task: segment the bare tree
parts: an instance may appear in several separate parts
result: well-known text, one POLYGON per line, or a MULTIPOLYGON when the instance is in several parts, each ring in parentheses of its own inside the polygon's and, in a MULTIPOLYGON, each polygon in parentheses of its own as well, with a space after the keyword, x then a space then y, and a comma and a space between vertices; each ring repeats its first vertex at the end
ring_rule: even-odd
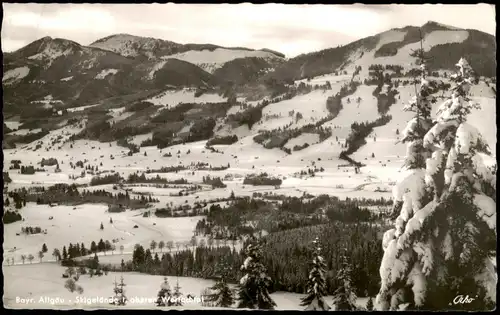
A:
POLYGON ((161 253, 162 251, 165 246, 165 242, 163 240, 158 243, 158 248, 160 249, 161 253))
POLYGON ((150 244, 150 248, 153 253, 154 253, 155 250, 157 246, 157 242, 154 240, 152 240, 150 244))
POLYGON ((22 254, 21 257, 22 263, 24 264, 27 257, 25 256, 27 255, 22 254))
POLYGON ((123 255, 124 247, 123 245, 119 245, 121 246, 119 247, 121 255, 123 255))
POLYGON ((30 265, 31 264, 35 257, 31 254, 28 254, 30 255, 26 258, 30 261, 30 265))
POLYGON ((38 256, 40 260, 40 262, 42 262, 42 258, 44 257, 43 251, 39 251, 38 254, 38 256))

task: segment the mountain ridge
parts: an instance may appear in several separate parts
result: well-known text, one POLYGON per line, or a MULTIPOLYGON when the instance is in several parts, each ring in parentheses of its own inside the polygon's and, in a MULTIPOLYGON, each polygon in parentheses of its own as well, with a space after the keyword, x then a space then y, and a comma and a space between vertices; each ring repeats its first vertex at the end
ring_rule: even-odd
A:
POLYGON ((464 56, 480 76, 496 77, 496 41, 494 36, 477 30, 466 30, 430 21, 420 27, 410 26, 390 30, 343 45, 304 54, 288 59, 280 53, 265 48, 258 50, 241 47, 227 48, 211 44, 180 44, 170 41, 149 37, 141 37, 128 34, 115 34, 98 39, 88 46, 69 40, 45 36, 11 53, 4 54, 4 103, 17 107, 24 107, 48 95, 60 100, 69 108, 99 101, 101 97, 110 97, 138 93, 144 90, 170 88, 193 88, 215 90, 227 94, 228 88, 237 91, 260 91, 268 95, 279 92, 285 84, 291 84, 297 80, 308 79, 341 71, 351 71, 360 66, 366 71, 373 64, 394 64, 406 67, 414 62, 414 57, 410 57, 411 51, 419 47, 420 33, 424 36, 424 45, 431 58, 429 64, 430 70, 453 70, 456 57, 464 56), (89 80, 98 80, 99 84, 90 84, 89 80), (95 93, 87 92, 90 86, 95 89, 95 93))

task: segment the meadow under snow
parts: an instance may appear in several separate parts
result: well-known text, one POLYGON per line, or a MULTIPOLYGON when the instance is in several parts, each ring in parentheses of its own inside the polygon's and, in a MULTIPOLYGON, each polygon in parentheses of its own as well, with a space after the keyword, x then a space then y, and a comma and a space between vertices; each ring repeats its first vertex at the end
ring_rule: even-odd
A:
MULTIPOLYGON (((128 149, 117 146, 116 141, 110 144, 84 140, 75 141, 71 149, 69 143, 46 151, 51 138, 61 135, 64 139, 82 130, 74 126, 63 127, 32 143, 4 151, 4 169, 8 169, 11 160, 21 160, 23 164, 36 166, 41 159, 53 157, 58 160, 61 172, 56 173, 53 167, 44 167, 48 171, 27 175, 19 174, 17 170, 8 170, 12 181, 8 189, 33 186, 48 186, 58 183, 89 184, 91 176, 79 177, 81 169, 74 170, 68 165, 87 158, 89 165, 100 165, 98 169, 118 172, 124 179, 131 173, 169 166, 195 164, 201 162, 216 166, 231 166, 225 171, 181 171, 177 173, 147 174, 172 179, 186 178, 190 183, 201 184, 203 176, 230 176, 235 179, 225 180, 226 188, 217 189, 205 188, 191 195, 179 197, 169 195, 180 190, 171 188, 132 187, 131 194, 150 192, 161 201, 153 207, 165 207, 167 203, 176 205, 229 196, 232 190, 238 196, 251 196, 253 192, 271 192, 298 197, 306 192, 314 195, 327 194, 345 197, 389 198, 394 184, 403 174, 401 168, 406 150, 405 145, 400 143, 396 130, 402 131, 412 115, 402 110, 414 91, 413 86, 399 87, 397 101, 389 110, 392 120, 384 126, 378 127, 365 139, 367 143, 351 156, 365 165, 357 175, 352 167, 343 167, 347 162, 337 158, 342 150, 341 145, 349 135, 352 123, 370 121, 380 117, 373 92, 374 86, 361 85, 353 95, 343 99, 343 107, 338 116, 323 126, 332 128, 333 136, 320 143, 318 135, 305 133, 289 141, 287 148, 307 143, 311 146, 289 155, 278 149, 266 149, 252 140, 259 130, 270 130, 290 125, 292 129, 316 121, 327 116, 326 99, 337 92, 351 76, 335 76, 331 74, 311 79, 307 84, 324 84, 327 80, 333 85, 330 91, 316 91, 264 107, 262 120, 249 129, 245 125, 235 130, 225 127, 222 132, 237 133, 239 140, 234 144, 213 146, 221 153, 213 153, 205 148, 206 141, 202 141, 172 146, 161 150, 155 147, 141 147, 139 154, 127 156, 128 149), (244 175, 265 171, 284 180, 280 187, 243 185, 244 175), (314 177, 300 178, 294 174, 314 165, 326 169, 314 177), (302 114, 303 118, 297 121, 288 114, 293 110, 302 114), (31 151, 39 141, 43 142, 42 149, 31 151), (171 153, 172 157, 163 157, 167 153, 171 153), (78 176, 75 181, 69 176, 78 176)), ((170 240, 183 243, 190 239, 199 217, 166 218, 142 217, 142 210, 108 214, 105 205, 85 204, 74 207, 29 204, 20 211, 26 220, 4 225, 4 258, 15 257, 16 265, 7 267, 4 260, 4 303, 11 308, 51 308, 55 306, 45 303, 25 304, 16 302, 16 297, 35 298, 42 296, 65 298, 60 308, 81 308, 83 304, 75 304, 76 294, 69 293, 64 287, 63 268, 52 262, 53 257, 45 257, 41 264, 36 257, 33 264, 20 265, 20 254, 35 254, 45 242, 49 248, 61 247, 70 243, 117 239, 117 246, 124 245, 124 257, 129 257, 134 245, 138 243, 146 246, 153 240, 170 240), (24 225, 39 226, 47 230, 47 234, 31 235, 16 235, 24 225), (98 229, 102 221, 104 230, 98 229)), ((481 111, 473 111, 468 121, 483 134, 494 155, 496 143, 495 98, 484 85, 473 88, 473 98, 482 105, 481 111)), ((204 94, 196 98, 192 90, 164 91, 148 101, 158 106, 174 107, 181 103, 218 103, 226 100, 215 94, 204 94)), ((162 280, 160 276, 126 273, 127 296, 155 297, 162 280)), ((79 282, 85 289, 83 296, 112 296, 112 282, 118 275, 111 273, 106 276, 90 278, 83 275, 79 282)), ((370 64, 383 63, 404 63, 413 44, 400 49, 398 55, 387 59, 374 57, 372 52, 367 52, 361 57, 354 55, 350 58, 363 68, 359 80, 365 79, 370 64)), ((200 64, 207 63, 218 65, 229 60, 222 49, 211 52, 188 52, 175 57, 200 64)), ((459 42, 467 38, 468 32, 449 30, 429 33, 424 40, 426 47, 442 42, 444 37, 449 38, 448 42, 459 42)), ((300 294, 277 292, 271 295, 278 305, 277 309, 300 309, 300 294)), ((209 280, 179 277, 179 282, 185 294, 199 295, 202 289, 211 285, 209 280)), ((384 33, 378 46, 403 39, 406 32, 391 31, 384 33)), ((20 79, 28 74, 29 69, 18 68, 5 73, 3 81, 20 79)), ((124 119, 128 113, 122 108, 112 110, 112 121, 124 119)), ((121 261, 122 255, 116 252, 100 258, 113 262, 121 261)), ((126 308, 154 308, 153 304, 129 303, 126 308)), ((137 144, 151 137, 151 133, 133 137, 132 142, 137 144)), ((103 189, 115 192, 109 184, 84 189, 103 189)), ((9 128, 18 128, 21 124, 13 120, 5 122, 9 128)), ((99 74, 96 79, 116 73, 108 69, 99 74)), ((84 308, 114 307, 106 304, 93 304, 84 308)), ((184 305, 183 309, 199 309, 201 305, 184 305)), ((68 110, 78 111, 98 105, 89 105, 68 110)), ((24 134, 38 130, 17 130, 14 134, 24 134)), ((241 108, 230 108, 230 113, 239 112, 241 108)), ((365 305, 366 300, 358 299, 360 305, 365 305)), ((169 277, 172 286, 176 277, 169 277)), ((264 52, 244 52, 248 53, 269 54, 264 52)))

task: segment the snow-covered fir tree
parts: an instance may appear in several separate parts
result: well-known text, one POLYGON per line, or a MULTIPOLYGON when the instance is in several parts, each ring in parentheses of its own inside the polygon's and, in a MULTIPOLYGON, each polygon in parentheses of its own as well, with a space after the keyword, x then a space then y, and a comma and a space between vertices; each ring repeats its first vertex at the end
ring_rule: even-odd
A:
POLYGON ((173 296, 172 295, 171 289, 167 277, 164 277, 164 281, 161 285, 157 297, 156 305, 159 306, 171 306, 172 304, 171 300, 169 299, 173 296))
POLYGON ((218 277, 216 284, 210 288, 213 293, 209 296, 209 300, 216 306, 221 307, 230 307, 234 301, 231 290, 228 285, 226 281, 230 267, 227 262, 223 260, 223 261, 216 265, 218 277))
POLYGON ((341 258, 342 259, 340 268, 337 275, 337 280, 341 283, 334 292, 333 297, 333 303, 335 311, 352 311, 357 310, 356 303, 357 297, 351 284, 351 268, 347 260, 346 254, 344 253, 341 258))
POLYGON ((174 288, 174 292, 173 292, 171 300, 172 300, 172 305, 175 306, 182 306, 182 294, 180 290, 181 288, 179 285, 178 279, 174 288))
POLYGON ((366 306, 366 310, 369 311, 373 311, 374 309, 374 305, 372 297, 370 296, 367 302, 366 306))
POLYGON ((312 268, 309 274, 307 296, 303 298, 301 302, 301 306, 306 306, 305 310, 329 310, 330 306, 326 302, 324 297, 327 295, 326 290, 325 278, 324 275, 326 266, 324 260, 324 259, 321 255, 321 249, 318 237, 313 242, 314 249, 312 265, 312 268))
POLYGON ((124 288, 126 285, 124 282, 123 276, 121 276, 120 281, 120 283, 114 282, 114 290, 115 295, 111 304, 116 305, 122 306, 126 305, 127 299, 124 288))
POLYGON ((384 254, 380 268, 381 286, 377 299, 377 309, 382 310, 397 310, 406 303, 408 309, 443 310, 451 309, 472 310, 493 309, 496 302, 497 274, 493 262, 496 258, 496 175, 484 165, 481 154, 488 154, 489 150, 477 129, 466 122, 467 116, 476 105, 468 96, 470 88, 473 83, 472 70, 464 58, 458 62, 459 72, 451 78, 455 82, 451 90, 451 95, 439 108, 433 125, 423 138, 423 146, 433 153, 426 161, 424 182, 414 182, 405 195, 412 199, 411 204, 403 206, 395 227, 384 234, 383 242, 384 254), (431 195, 427 203, 416 193, 425 191, 424 185, 430 187, 431 195))
POLYGON ((415 81, 415 95, 402 110, 415 113, 415 116, 407 124, 402 133, 402 139, 399 141, 407 145, 406 157, 403 166, 407 172, 400 182, 395 186, 394 193, 393 217, 397 217, 396 220, 398 228, 398 233, 402 233, 402 229, 409 218, 407 213, 417 211, 430 197, 430 193, 425 183, 425 174, 426 160, 430 155, 430 150, 426 149, 423 144, 424 136, 432 126, 431 114, 432 104, 436 102, 436 98, 432 94, 432 90, 430 86, 431 81, 426 78, 426 61, 425 52, 422 48, 416 51, 417 60, 416 64, 420 67, 419 72, 421 76, 419 89, 415 81))
POLYGON ((264 266, 260 261, 261 256, 262 256, 260 244, 253 240, 246 248, 246 258, 240 270, 245 274, 240 280, 238 295, 238 308, 263 309, 273 309, 276 305, 270 296, 268 289, 271 284, 271 279, 267 274, 264 266))

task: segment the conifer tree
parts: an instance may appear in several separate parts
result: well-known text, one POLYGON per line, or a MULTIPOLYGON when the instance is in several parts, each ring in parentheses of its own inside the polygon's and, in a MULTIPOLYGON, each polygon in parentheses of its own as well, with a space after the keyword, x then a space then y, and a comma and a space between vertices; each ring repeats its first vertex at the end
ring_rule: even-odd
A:
POLYGON ((351 268, 347 260, 346 254, 344 253, 341 258, 342 259, 341 266, 339 270, 337 275, 337 279, 340 283, 339 287, 335 291, 333 295, 333 303, 336 311, 352 311, 357 310, 356 303, 357 298, 353 288, 351 284, 351 268))
POLYGON ((173 306, 182 306, 182 299, 181 301, 182 293, 180 292, 181 286, 180 288, 179 283, 177 279, 176 286, 174 287, 173 300, 173 306))
POLYGON ((370 296, 367 302, 366 306, 366 310, 369 311, 373 311, 374 307, 374 305, 372 297, 370 296))
POLYGON ((170 286, 168 282, 168 278, 164 276, 164 281, 161 285, 160 290, 158 293, 158 297, 156 303, 157 306, 166 306, 166 305, 170 306, 174 303, 169 299, 172 297, 172 294, 170 286))
POLYGON ((63 246, 63 250, 62 255, 63 260, 67 260, 68 256, 67 251, 65 246, 63 246))
POLYGON ((306 306, 306 310, 329 310, 330 306, 326 303, 324 298, 327 294, 324 274, 326 265, 325 264, 324 259, 321 255, 321 249, 318 237, 313 241, 314 251, 312 265, 313 265, 311 270, 309 274, 307 296, 302 299, 301 306, 306 306))
POLYGON ((216 271, 218 278, 216 284, 210 288, 214 293, 209 296, 209 300, 215 304, 215 306, 222 307, 229 307, 233 304, 234 300, 230 289, 226 281, 231 267, 229 265, 225 259, 223 261, 216 265, 217 271, 216 271))
MULTIPOLYGON (((415 211, 421 207, 429 197, 428 187, 425 184, 425 175, 426 159, 430 156, 430 152, 424 147, 423 142, 424 136, 432 126, 431 116, 432 104, 436 102, 435 98, 431 93, 430 82, 426 77, 426 59, 421 39, 421 49, 416 51, 417 63, 420 67, 420 87, 418 90, 416 85, 417 79, 414 80, 415 91, 415 95, 402 110, 415 113, 415 116, 407 124, 405 128, 402 132, 402 138, 400 142, 407 144, 407 152, 404 163, 407 173, 394 188, 394 199, 393 216, 397 216, 404 207, 405 212, 396 219, 399 227, 404 226, 408 211, 415 211)), ((401 227, 397 230, 401 232, 401 227)))
POLYGON ((240 282, 238 296, 238 308, 263 309, 273 309, 276 305, 269 295, 268 289, 271 284, 271 279, 267 274, 264 266, 260 261, 262 254, 260 245, 254 241, 246 247, 246 253, 247 257, 240 269, 246 274, 240 279, 240 282))
POLYGON ((126 285, 124 282, 123 276, 121 276, 120 281, 120 283, 114 282, 114 288, 113 290, 115 294, 113 301, 111 304, 122 306, 126 305, 127 299, 124 288, 126 285))
POLYGON ((438 109, 435 124, 424 136, 423 146, 433 153, 426 161, 425 182, 431 189, 431 200, 414 210, 403 207, 400 215, 406 219, 396 223, 396 228, 386 232, 383 241, 384 255, 380 269, 381 279, 381 287, 377 299, 377 308, 381 310, 397 310, 403 304, 408 303, 408 309, 443 310, 455 309, 466 310, 483 310, 492 309, 496 300, 496 271, 492 262, 496 257, 496 175, 483 164, 482 158, 478 153, 488 154, 489 150, 477 129, 466 122, 467 115, 477 106, 468 96, 471 84, 473 84, 472 71, 466 60, 462 58, 458 63, 459 72, 450 78, 454 81, 450 96, 438 109), (474 299, 469 303, 453 303, 456 296, 462 294, 474 299))

